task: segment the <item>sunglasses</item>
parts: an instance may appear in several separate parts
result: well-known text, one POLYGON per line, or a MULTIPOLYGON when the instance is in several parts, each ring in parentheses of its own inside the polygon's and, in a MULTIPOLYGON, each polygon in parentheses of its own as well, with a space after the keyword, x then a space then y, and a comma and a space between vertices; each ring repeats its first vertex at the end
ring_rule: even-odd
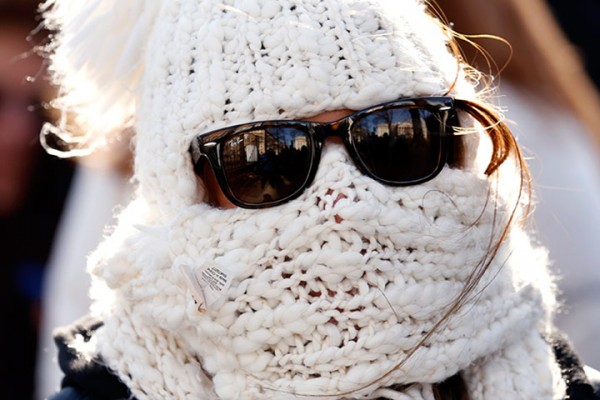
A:
POLYGON ((290 120, 277 120, 248 123, 229 127, 199 135, 192 142, 190 150, 196 174, 202 178, 204 162, 208 161, 219 185, 225 195, 234 205, 244 208, 263 208, 276 206, 296 198, 312 183, 317 170, 324 141, 328 137, 339 137, 359 170, 364 174, 386 185, 397 186, 416 185, 433 179, 452 157, 451 138, 456 135, 455 128, 459 126, 454 99, 449 97, 404 99, 379 105, 353 113, 339 120, 325 123, 290 120))

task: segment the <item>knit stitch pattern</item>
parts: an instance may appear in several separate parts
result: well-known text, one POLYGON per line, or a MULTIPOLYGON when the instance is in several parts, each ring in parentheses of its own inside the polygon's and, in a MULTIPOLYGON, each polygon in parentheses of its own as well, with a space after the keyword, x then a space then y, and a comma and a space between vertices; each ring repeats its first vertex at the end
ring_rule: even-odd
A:
MULTIPOLYGON (((133 53, 121 51, 104 64, 92 57, 85 59, 91 73, 77 78, 100 87, 107 77, 119 76, 129 89, 120 97, 112 90, 99 95, 101 104, 119 104, 120 120, 134 119, 136 131, 135 178, 138 185, 137 196, 121 216, 116 230, 90 258, 89 268, 94 280, 94 313, 104 321, 96 342, 99 353, 139 399, 375 399, 433 400, 432 385, 461 371, 473 399, 561 399, 560 374, 543 336, 547 331, 554 300, 544 250, 533 247, 524 231, 515 226, 491 262, 489 251, 509 219, 518 185, 507 171, 499 183, 476 168, 445 169, 432 182, 403 188, 385 186, 361 174, 341 145, 326 144, 314 183, 297 199, 278 207, 263 210, 221 209, 207 205, 204 183, 194 175, 187 148, 197 134, 237 123, 270 119, 299 119, 328 110, 359 109, 399 98, 444 95, 457 79, 452 95, 474 99, 474 90, 447 49, 447 39, 419 1, 249 0, 171 0, 149 6, 132 0, 118 3, 148 17, 138 26, 119 25, 123 32, 146 32, 134 73, 123 74, 120 67, 133 53), (228 278, 228 289, 200 313, 180 268, 185 267, 198 274, 212 267, 228 278), (473 272, 487 263, 491 266, 458 311, 443 320, 473 272)), ((81 115, 100 132, 103 118, 82 105, 81 115)), ((56 54, 73 54, 72 41, 58 42, 56 54)), ((72 25, 64 24, 64 38, 79 33, 72 25)), ((76 84, 64 85, 68 93, 77 93, 76 84)), ((89 35, 88 45, 100 39, 97 32, 89 35)), ((96 0, 90 10, 110 3, 96 0)))
POLYGON ((127 239, 115 256, 97 267, 105 281, 119 284, 112 314, 99 339, 103 355, 107 355, 112 367, 133 379, 127 383, 138 390, 172 398, 206 398, 205 386, 183 395, 181 381, 191 369, 211 376, 218 398, 291 398, 291 393, 327 398, 377 398, 379 387, 413 382, 434 383, 465 369, 477 374, 474 399, 487 399, 491 393, 506 393, 506 380, 514 381, 514 398, 552 398, 552 356, 540 335, 545 323, 543 292, 549 282, 530 280, 532 276, 545 277, 544 253, 532 249, 522 233, 515 232, 467 304, 407 360, 407 355, 455 299, 468 276, 486 253, 494 216, 493 206, 485 206, 488 181, 459 170, 446 170, 428 185, 391 190, 363 176, 350 164, 343 149, 334 146, 325 153, 317 181, 302 198, 280 208, 257 211, 212 209, 202 204, 180 213, 167 227, 145 228, 127 239), (196 268, 213 265, 236 276, 225 299, 200 315, 175 266, 186 263, 196 268), (394 369, 401 361, 405 363, 372 388, 367 385, 394 369), (126 264, 128 279, 113 279, 126 264), (533 371, 547 386, 530 383, 533 371), (473 361, 490 367, 486 374, 479 364, 471 371, 473 361), (177 391, 163 393, 170 381, 177 391), (448 207, 449 198, 457 207, 448 207))

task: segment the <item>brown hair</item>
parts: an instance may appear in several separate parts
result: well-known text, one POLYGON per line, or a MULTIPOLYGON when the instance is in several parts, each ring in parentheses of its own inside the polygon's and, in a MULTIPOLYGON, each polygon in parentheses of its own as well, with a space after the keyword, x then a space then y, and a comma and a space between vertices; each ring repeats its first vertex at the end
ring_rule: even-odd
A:
MULTIPOLYGON (((493 147, 492 156, 484 174, 491 176, 497 173, 500 166, 512 155, 515 159, 519 177, 517 198, 506 224, 496 239, 491 241, 488 252, 466 281, 461 291, 454 302, 444 315, 422 339, 409 354, 407 358, 427 341, 429 337, 466 303, 476 286, 490 266, 509 231, 516 219, 520 201, 523 196, 529 197, 531 188, 529 171, 515 139, 509 128, 503 121, 501 117, 491 106, 475 101, 456 99, 456 107, 466 112, 484 127, 491 140, 493 147)), ((434 396, 436 400, 470 400, 466 389, 466 385, 459 373, 438 384, 434 384, 434 396)), ((524 216, 529 214, 529 206, 527 202, 524 216)))
MULTIPOLYGON (((439 320, 408 353, 406 357, 395 368, 400 367, 454 314, 469 300, 469 296, 490 266, 511 228, 516 221, 522 198, 529 199, 531 187, 529 170, 516 141, 510 129, 504 121, 502 117, 491 104, 480 101, 461 99, 455 99, 455 105, 458 110, 466 112, 480 124, 489 136, 493 147, 492 155, 485 171, 486 176, 498 175, 500 167, 511 155, 515 161, 518 175, 518 182, 517 197, 506 224, 501 230, 497 238, 490 238, 490 244, 487 253, 467 279, 461 291, 453 303, 439 320)), ((442 382, 433 385, 434 399, 439 400, 470 400, 466 384, 460 372, 442 382)), ((449 46, 457 60, 457 78, 461 69, 465 71, 476 71, 465 63, 456 40, 459 35, 446 25, 440 23, 440 28, 446 32, 449 38, 449 46)), ((439 10, 432 6, 430 10, 436 19, 439 15, 439 10)), ((525 202, 524 218, 529 215, 529 203, 525 202)), ((372 383, 382 380, 394 370, 391 370, 372 383)), ((448 90, 448 94, 453 90, 454 84, 448 90)), ((481 90, 484 92, 489 88, 485 87, 481 90)))
MULTIPOLYGON (((461 291, 455 300, 440 319, 434 325, 394 368, 363 387, 347 392, 335 394, 339 396, 347 396, 383 380, 395 370, 400 367, 420 348, 426 344, 430 337, 442 327, 444 323, 468 301, 476 286, 490 266, 511 228, 517 220, 523 198, 528 199, 531 189, 529 170, 516 141, 510 129, 493 106, 482 101, 459 99, 455 99, 455 107, 473 117, 481 126, 490 138, 493 148, 492 155, 485 172, 488 177, 498 176, 500 166, 511 156, 515 161, 518 175, 517 190, 517 197, 506 224, 496 238, 492 237, 487 252, 467 279, 461 291)), ((470 400, 466 384, 459 372, 442 382, 432 385, 435 400, 470 400)), ((464 68, 468 70, 468 66, 462 61, 453 31, 445 25, 439 25, 447 33, 450 41, 449 46, 457 59, 458 69, 464 68)), ((402 391, 411 385, 391 386, 390 390, 402 391)), ((529 215, 529 204, 525 202, 524 216, 529 215)), ((452 91, 454 84, 447 91, 452 91)))
MULTIPOLYGON (((472 116, 483 127, 490 138, 493 148, 492 156, 484 174, 491 176, 497 173, 500 166, 512 155, 515 160, 519 177, 517 198, 507 223, 496 240, 490 246, 487 254, 467 280, 456 300, 444 315, 414 349, 414 352, 419 347, 453 314, 462 307, 494 259, 501 245, 506 238, 511 227, 515 221, 520 201, 523 196, 529 198, 531 190, 530 172, 514 137, 510 129, 504 121, 502 117, 491 104, 469 100, 456 99, 456 107, 472 116)), ((433 385, 434 399, 439 400, 470 400, 465 381, 459 373, 458 373, 444 381, 433 385)), ((465 71, 476 71, 467 63, 462 55, 462 51, 456 39, 464 37, 451 29, 446 23, 440 27, 449 35, 449 47, 457 59, 459 68, 463 67, 465 71)), ((443 14, 435 4, 430 4, 430 9, 434 16, 443 20, 443 14)), ((473 46, 473 51, 480 51, 485 59, 487 53, 481 47, 473 46)), ((524 212, 525 216, 529 215, 529 203, 527 202, 524 212)), ((458 7, 463 12, 467 12, 464 7, 458 7)), ((488 87, 482 87, 482 92, 487 91, 488 87)), ((486 59, 487 65, 490 65, 490 60, 486 59)), ((478 3, 481 7, 484 3, 478 3)), ((482 76, 478 75, 477 79, 482 76)))
MULTIPOLYGON (((519 175, 518 190, 517 198, 506 224, 496 239, 491 241, 487 253, 466 281, 461 291, 454 302, 442 317, 408 354, 406 358, 399 366, 403 363, 419 348, 454 314, 469 300, 469 296, 490 266, 509 231, 516 219, 520 201, 523 195, 528 197, 531 189, 529 171, 515 139, 509 128, 503 121, 500 115, 489 105, 469 100, 456 99, 456 105, 457 109, 465 111, 484 127, 491 140, 493 147, 492 156, 484 174, 491 176, 497 173, 500 166, 512 155, 515 159, 519 175)), ((469 400, 466 384, 459 373, 438 384, 433 385, 434 399, 439 400, 469 400)), ((529 215, 528 204, 524 215, 529 215)))
POLYGON ((452 23, 454 29, 464 35, 466 40, 476 45, 464 46, 462 50, 468 62, 483 70, 489 67, 491 58, 492 64, 497 64, 499 71, 490 71, 516 84, 522 88, 560 106, 565 107, 585 124, 600 150, 600 95, 585 71, 583 64, 574 47, 565 36, 548 6, 541 0, 488 0, 484 2, 477 0, 435 0, 435 6, 444 20, 452 23), (485 47, 484 53, 478 48, 479 44, 485 47), (485 40, 499 37, 505 40, 485 40))

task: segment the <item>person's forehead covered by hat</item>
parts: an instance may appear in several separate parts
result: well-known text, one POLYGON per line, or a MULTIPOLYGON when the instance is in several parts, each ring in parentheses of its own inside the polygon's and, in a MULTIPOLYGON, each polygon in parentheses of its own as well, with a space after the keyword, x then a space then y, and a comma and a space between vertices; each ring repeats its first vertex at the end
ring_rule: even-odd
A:
POLYGON ((79 7, 69 2, 59 3, 56 21, 69 24, 82 23, 81 29, 97 30, 97 37, 88 38, 85 44, 67 36, 54 57, 69 93, 91 131, 115 128, 119 121, 133 123, 137 132, 136 159, 136 176, 147 199, 165 206, 170 203, 177 208, 195 201, 195 179, 187 157, 187 149, 194 136, 213 129, 248 121, 308 117, 328 110, 345 109, 355 110, 404 97, 444 95, 452 85, 457 75, 458 65, 446 46, 447 38, 435 21, 425 14, 423 5, 416 1, 246 1, 172 1, 149 5, 138 2, 101 2, 95 7, 79 7), (81 8, 79 16, 72 9, 81 8))

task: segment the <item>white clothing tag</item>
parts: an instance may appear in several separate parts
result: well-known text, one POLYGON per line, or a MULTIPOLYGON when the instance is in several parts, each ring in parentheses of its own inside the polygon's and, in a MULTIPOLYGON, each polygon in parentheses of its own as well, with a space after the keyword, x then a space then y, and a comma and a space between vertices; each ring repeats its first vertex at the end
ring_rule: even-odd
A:
POLYGON ((180 269, 192 293, 192 296, 197 304, 199 312, 204 312, 213 304, 223 296, 225 295, 227 290, 230 286, 232 280, 231 275, 218 266, 212 265, 194 269, 186 264, 181 264, 180 269))

